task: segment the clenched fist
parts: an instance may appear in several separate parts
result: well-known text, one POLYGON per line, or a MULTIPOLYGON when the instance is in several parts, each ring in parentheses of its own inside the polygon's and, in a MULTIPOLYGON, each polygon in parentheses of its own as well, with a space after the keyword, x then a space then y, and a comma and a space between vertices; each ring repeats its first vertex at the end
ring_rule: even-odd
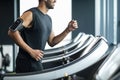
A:
POLYGON ((76 20, 71 20, 69 23, 67 28, 66 29, 67 33, 68 32, 75 30, 77 27, 78 29, 78 24, 76 20))

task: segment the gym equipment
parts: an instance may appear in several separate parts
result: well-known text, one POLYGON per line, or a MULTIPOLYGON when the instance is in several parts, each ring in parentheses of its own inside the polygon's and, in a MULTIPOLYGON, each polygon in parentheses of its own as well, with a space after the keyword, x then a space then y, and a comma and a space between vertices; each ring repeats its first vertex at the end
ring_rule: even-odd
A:
POLYGON ((103 63, 98 70, 95 75, 95 79, 98 80, 110 80, 113 75, 120 69, 120 44, 119 44, 115 47, 117 48, 113 51, 114 52, 110 54, 103 63))
POLYGON ((5 54, 4 56, 3 52, 3 48, 1 44, 0 46, 0 55, 1 53, 0 57, 1 61, 0 59, 0 68, 1 72, 4 71, 6 72, 6 67, 9 66, 10 62, 10 58, 9 54, 5 54))
MULTIPOLYGON (((101 60, 106 53, 109 47, 107 42, 101 37, 97 38, 96 38, 95 42, 97 43, 93 44, 95 45, 91 44, 84 50, 87 50, 88 51, 87 54, 83 55, 82 57, 78 57, 78 58, 72 61, 67 64, 62 65, 54 68, 48 69, 41 71, 35 72, 15 74, 5 74, 1 76, 3 76, 2 79, 5 80, 53 80, 58 79, 66 76, 65 75, 65 74, 72 75, 81 71, 82 71, 87 68, 98 62, 100 60, 101 60), (89 46, 94 46, 90 48, 89 47, 89 46)), ((82 54, 84 54, 83 52, 82 54)))
POLYGON ((42 62, 44 69, 52 68, 66 63, 71 61, 75 59, 80 56, 80 52, 81 54, 82 52, 94 39, 95 38, 91 35, 85 35, 85 37, 83 37, 83 38, 79 44, 76 48, 68 52, 65 52, 59 55, 55 56, 47 57, 43 58, 42 62))
POLYGON ((2 54, 0 52, 0 69, 2 69, 2 54))
POLYGON ((120 80, 120 72, 116 73, 113 77, 112 76, 110 80, 120 80))
POLYGON ((52 56, 52 57, 45 57, 45 58, 43 58, 42 63, 50 62, 50 61, 57 61, 57 60, 60 60, 66 57, 68 57, 74 55, 76 52, 79 52, 84 49, 94 40, 94 37, 92 35, 87 35, 86 38, 84 37, 83 38, 85 38, 84 41, 82 44, 80 42, 79 45, 78 45, 79 47, 76 48, 68 52, 56 56, 52 56), (86 40, 85 40, 86 39, 86 40))
POLYGON ((80 43, 81 39, 81 38, 85 36, 85 33, 82 33, 82 32, 78 34, 76 38, 69 43, 63 46, 56 48, 50 49, 46 49, 44 52, 44 57, 46 57, 55 56, 63 53, 69 51, 73 49, 80 43))

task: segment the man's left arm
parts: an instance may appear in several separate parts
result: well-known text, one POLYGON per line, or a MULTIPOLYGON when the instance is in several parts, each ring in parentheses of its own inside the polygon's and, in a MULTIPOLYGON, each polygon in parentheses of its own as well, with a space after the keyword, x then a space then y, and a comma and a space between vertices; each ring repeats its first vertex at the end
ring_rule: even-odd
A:
POLYGON ((74 31, 77 27, 78 29, 78 25, 76 20, 72 20, 68 23, 68 27, 60 34, 56 36, 55 36, 53 31, 51 32, 48 42, 48 44, 52 47, 59 43, 60 42, 67 36, 69 32, 74 31))

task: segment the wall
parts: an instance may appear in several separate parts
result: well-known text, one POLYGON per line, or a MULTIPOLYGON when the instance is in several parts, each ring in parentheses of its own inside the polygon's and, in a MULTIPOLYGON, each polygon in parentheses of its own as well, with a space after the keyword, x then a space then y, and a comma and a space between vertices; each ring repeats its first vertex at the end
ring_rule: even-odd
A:
POLYGON ((14 4, 13 0, 1 0, 0 3, 0 44, 9 44, 13 43, 11 39, 9 38, 7 33, 8 29, 8 28, 12 23, 14 20, 14 4))
POLYGON ((118 9, 117 8, 118 12, 117 15, 118 13, 118 27, 117 31, 118 29, 117 33, 118 31, 117 36, 117 40, 119 44, 120 42, 120 0, 118 0, 118 5, 117 3, 118 7, 117 5, 118 9))
POLYGON ((94 19, 95 21, 95 1, 93 0, 72 0, 72 18, 77 20, 78 22, 79 28, 72 33, 72 37, 74 38, 79 32, 84 32, 89 34, 93 34, 94 36, 95 32, 95 28, 94 30, 95 23, 94 19))

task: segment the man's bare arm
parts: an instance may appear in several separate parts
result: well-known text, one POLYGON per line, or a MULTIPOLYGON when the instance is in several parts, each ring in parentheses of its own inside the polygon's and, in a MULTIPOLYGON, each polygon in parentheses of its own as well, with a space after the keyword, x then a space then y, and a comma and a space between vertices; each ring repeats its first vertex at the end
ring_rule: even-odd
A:
MULTIPOLYGON (((13 40, 13 42, 14 40, 16 44, 30 54, 31 56, 32 57, 37 60, 40 60, 38 59, 42 58, 43 54, 41 53, 44 53, 40 50, 37 50, 33 49, 25 43, 21 36, 19 31, 18 30, 16 31, 9 30, 8 33, 8 34, 13 40)), ((27 12, 23 14, 20 18, 24 20, 23 21, 22 25, 26 28, 30 28, 30 24, 32 20, 32 13, 31 12, 27 12)))
POLYGON ((53 31, 51 32, 48 42, 49 45, 53 47, 54 46, 63 40, 68 34, 70 32, 76 29, 77 27, 78 29, 78 25, 76 20, 71 20, 73 21, 70 21, 67 28, 60 34, 56 36, 55 36, 53 31))

